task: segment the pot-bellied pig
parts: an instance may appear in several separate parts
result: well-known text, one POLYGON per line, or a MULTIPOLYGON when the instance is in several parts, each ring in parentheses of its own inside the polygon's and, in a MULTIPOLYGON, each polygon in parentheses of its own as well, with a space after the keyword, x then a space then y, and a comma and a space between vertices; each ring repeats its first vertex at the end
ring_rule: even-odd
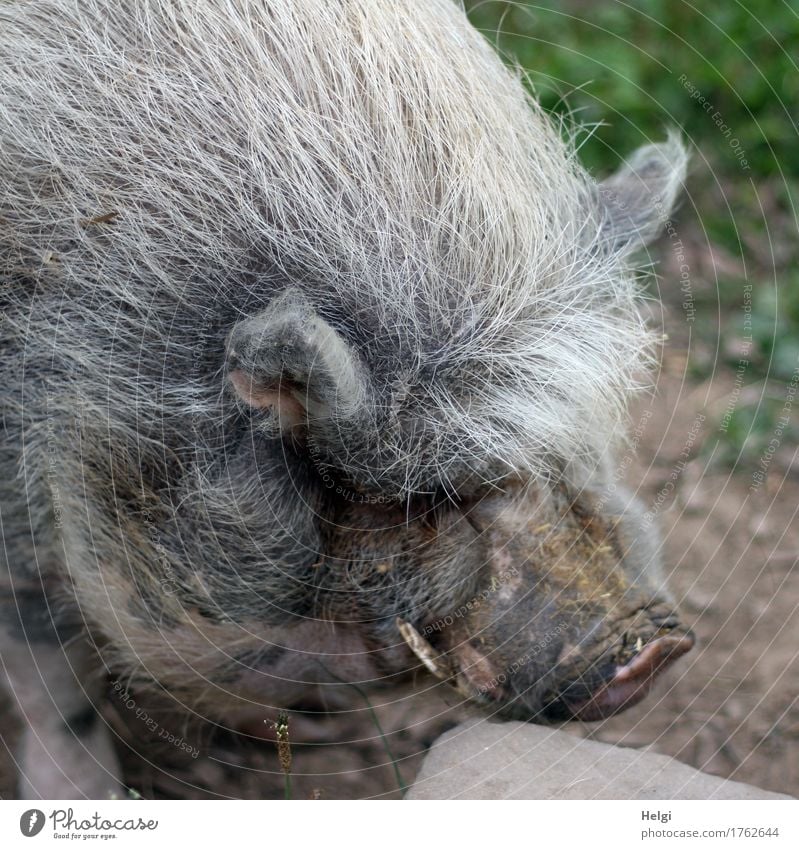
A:
POLYGON ((686 153, 676 136, 640 149, 609 179, 598 183, 579 165, 573 146, 450 0, 7 0, 0 5, 0 274, 2 278, 2 538, 2 674, 25 731, 16 748, 23 794, 50 797, 111 793, 119 774, 109 732, 95 712, 110 673, 133 688, 159 688, 190 709, 231 722, 348 689, 339 682, 385 687, 426 667, 492 712, 532 720, 604 717, 642 698, 657 672, 692 645, 658 573, 658 541, 632 500, 612 488, 629 396, 644 383, 653 348, 638 302, 632 254, 659 232, 684 178, 686 153))

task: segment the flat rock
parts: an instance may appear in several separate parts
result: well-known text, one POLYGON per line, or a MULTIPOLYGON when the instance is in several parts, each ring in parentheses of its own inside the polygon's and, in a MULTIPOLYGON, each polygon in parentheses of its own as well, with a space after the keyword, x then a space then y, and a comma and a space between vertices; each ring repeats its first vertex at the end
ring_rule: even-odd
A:
POLYGON ((664 755, 591 741, 557 729, 518 722, 493 723, 477 718, 465 722, 441 736, 426 757, 407 799, 506 799, 528 800, 569 799, 788 799, 792 797, 766 791, 753 786, 705 774, 664 755))

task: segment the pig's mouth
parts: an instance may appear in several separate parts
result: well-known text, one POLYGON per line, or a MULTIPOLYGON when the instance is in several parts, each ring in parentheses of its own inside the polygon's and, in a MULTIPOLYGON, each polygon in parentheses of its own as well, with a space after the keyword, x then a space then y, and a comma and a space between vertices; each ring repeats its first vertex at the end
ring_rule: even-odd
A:
POLYGON ((680 634, 676 633, 659 636, 644 645, 623 665, 615 665, 609 677, 588 695, 581 680, 571 684, 547 704, 543 711, 546 718, 554 720, 574 718, 583 721, 594 721, 601 720, 632 707, 647 696, 659 674, 680 657, 691 649, 694 643, 694 635, 689 631, 680 634))
POLYGON ((485 657, 479 655, 473 647, 466 644, 466 651, 459 651, 459 660, 448 654, 441 654, 407 622, 398 621, 400 632, 412 651, 434 675, 451 685, 466 698, 499 708, 501 713, 513 718, 542 722, 575 719, 582 721, 598 721, 628 709, 646 697, 659 674, 692 648, 695 640, 692 632, 679 628, 674 621, 663 622, 656 634, 646 641, 640 640, 612 656, 605 654, 579 672, 575 665, 568 673, 569 662, 553 670, 553 678, 569 684, 546 688, 543 693, 538 686, 522 687, 521 691, 502 674, 496 675, 485 657))

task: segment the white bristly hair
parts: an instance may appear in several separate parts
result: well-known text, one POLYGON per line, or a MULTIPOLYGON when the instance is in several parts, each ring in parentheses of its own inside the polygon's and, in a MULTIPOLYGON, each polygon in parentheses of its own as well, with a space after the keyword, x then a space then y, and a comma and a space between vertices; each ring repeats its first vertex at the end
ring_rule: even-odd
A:
MULTIPOLYGON (((301 285, 307 296, 356 345, 379 387, 380 403, 421 425, 389 435, 366 457, 347 447, 346 434, 331 455, 353 478, 380 481, 383 471, 403 492, 424 488, 467 467, 488 478, 494 469, 515 469, 541 476, 572 462, 594 465, 620 437, 629 395, 639 384, 652 349, 628 261, 633 242, 608 224, 608 205, 555 125, 451 0, 43 0, 0 5, 0 180, 0 267, 69 292, 75 309, 114 305, 114 339, 132 338, 131 371, 108 383, 122 407, 144 336, 136 321, 157 339, 170 333, 170 315, 153 304, 198 300, 237 302, 236 285, 257 295, 257 267, 279 269, 283 283, 265 282, 261 306, 286 282, 301 285)), ((656 149, 669 173, 661 182, 659 218, 666 217, 686 167, 681 143, 674 137, 656 149)), ((200 401, 185 388, 159 394, 159 403, 195 413, 200 401)), ((85 365, 91 358, 85 318, 65 359, 85 365)), ((69 322, 69 309, 52 321, 69 322)))

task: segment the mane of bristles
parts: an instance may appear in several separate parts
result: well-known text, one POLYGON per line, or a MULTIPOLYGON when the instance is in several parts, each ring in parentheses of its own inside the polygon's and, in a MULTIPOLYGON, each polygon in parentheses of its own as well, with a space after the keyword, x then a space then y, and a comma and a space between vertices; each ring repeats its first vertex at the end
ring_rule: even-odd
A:
MULTIPOLYGON (((472 468, 485 478, 504 467, 544 475, 567 462, 595 463, 618 437, 627 399, 646 360, 649 338, 623 258, 603 243, 595 187, 553 125, 451 0, 202 0, 42 0, 23 13, 14 4, 0 11, 0 26, 12 28, 3 46, 16 52, 0 68, 1 265, 82 296, 87 305, 115 299, 115 351, 166 348, 174 326, 156 304, 225 300, 243 312, 290 280, 359 348, 374 377, 379 405, 397 418, 398 427, 325 449, 345 473, 408 493, 472 468)), ((162 386, 141 395, 140 418, 149 402, 179 416, 216 413, 219 395, 158 363, 162 386)), ((95 355, 101 325, 68 311, 34 320, 75 327, 70 348, 54 354, 64 363, 86 367, 95 355)), ((107 382, 108 409, 125 416, 126 389, 141 378, 141 362, 132 360, 129 372, 107 382)))

